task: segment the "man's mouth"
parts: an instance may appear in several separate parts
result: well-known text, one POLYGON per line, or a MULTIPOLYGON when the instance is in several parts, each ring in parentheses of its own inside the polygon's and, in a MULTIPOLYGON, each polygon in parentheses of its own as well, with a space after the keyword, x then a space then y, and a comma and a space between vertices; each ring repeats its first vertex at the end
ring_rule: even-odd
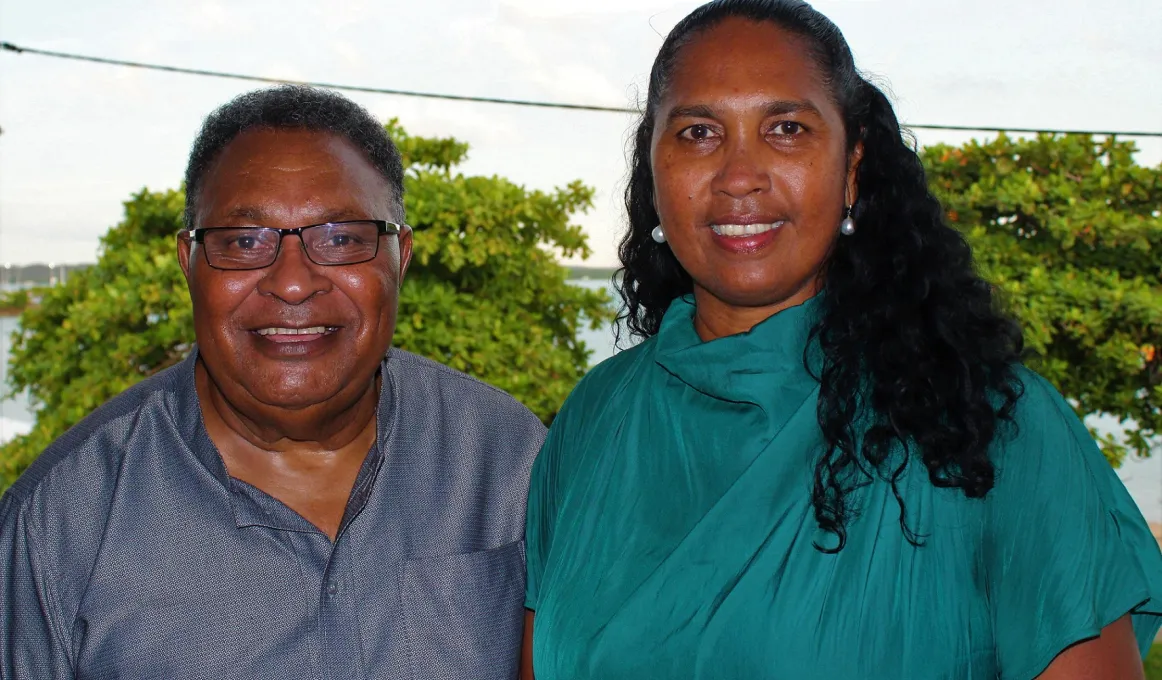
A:
POLYGON ((306 348, 338 331, 340 327, 319 325, 299 328, 285 327, 264 327, 256 329, 253 332, 268 343, 288 349, 294 347, 306 348))
POLYGON ((267 337, 274 336, 324 335, 335 331, 338 327, 320 326, 302 328, 290 328, 276 327, 260 328, 255 331, 258 335, 267 337))

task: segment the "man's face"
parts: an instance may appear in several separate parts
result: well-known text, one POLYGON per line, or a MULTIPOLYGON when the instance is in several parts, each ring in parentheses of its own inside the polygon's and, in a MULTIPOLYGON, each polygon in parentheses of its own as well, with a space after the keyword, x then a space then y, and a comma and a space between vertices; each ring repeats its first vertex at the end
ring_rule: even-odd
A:
MULTIPOLYGON (((405 228, 399 236, 380 235, 377 257, 361 264, 325 266, 310 261, 298 236, 284 236, 276 262, 265 268, 245 271, 211 269, 200 244, 193 243, 186 234, 179 238, 179 254, 192 297, 196 336, 203 365, 225 398, 235 405, 254 404, 296 410, 336 400, 353 402, 365 392, 393 338, 399 289, 411 255, 411 232, 405 228)), ((391 187, 356 147, 341 137, 326 132, 264 129, 247 131, 229 143, 206 173, 197 202, 197 227, 258 227, 292 228, 328 222, 368 219, 396 221, 391 187)))

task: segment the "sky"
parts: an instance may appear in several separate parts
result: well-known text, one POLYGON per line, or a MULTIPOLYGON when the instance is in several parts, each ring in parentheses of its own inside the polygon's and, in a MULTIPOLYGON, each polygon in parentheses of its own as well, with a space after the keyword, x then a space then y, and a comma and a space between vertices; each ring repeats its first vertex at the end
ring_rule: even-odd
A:
MULTIPOLYGON (((0 39, 26 47, 273 77, 455 94, 633 107, 644 92, 650 64, 666 32, 699 2, 654 0, 411 0, 311 0, 0 0, 0 39)), ((858 66, 888 88, 902 122, 955 125, 1162 131, 1162 2, 1154 0, 822 0, 814 4, 841 28, 852 47, 858 66)), ((4 53, 0 61, 0 263, 94 262, 101 234, 121 219, 123 201, 140 188, 161 189, 178 186, 191 143, 206 113, 256 84, 4 53)), ((575 219, 589 234, 593 266, 612 266, 625 212, 620 202, 626 171, 626 142, 634 119, 632 115, 539 109, 354 93, 348 95, 382 119, 398 118, 411 134, 454 136, 472 145, 463 173, 504 176, 531 189, 550 189, 579 179, 596 189, 595 208, 575 219)), ((1139 163, 1162 164, 1162 139, 1139 140, 1139 163)), ((964 143, 973 134, 917 131, 920 143, 964 143)))

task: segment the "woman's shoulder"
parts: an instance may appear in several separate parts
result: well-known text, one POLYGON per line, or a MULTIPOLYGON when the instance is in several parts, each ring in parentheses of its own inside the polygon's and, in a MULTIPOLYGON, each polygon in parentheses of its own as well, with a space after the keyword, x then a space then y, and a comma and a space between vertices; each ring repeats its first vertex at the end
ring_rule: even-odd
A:
POLYGON ((996 472, 995 487, 985 496, 987 529, 983 554, 989 581, 989 598, 996 624, 997 651, 1005 677, 1034 677, 1067 645, 1095 635, 1104 627, 1130 611, 1139 641, 1145 650, 1162 621, 1162 555, 1141 513, 1085 425, 1051 382, 1029 369, 1021 366, 1016 373, 1023 391, 1016 404, 1013 426, 994 443, 996 472))
POLYGON ((1040 487, 1061 474, 1093 476, 1104 480, 1110 476, 1111 469, 1090 432, 1066 399, 1053 384, 1035 371, 1020 364, 1015 369, 1015 378, 1020 391, 1013 410, 1011 422, 1000 424, 993 448, 993 457, 997 470, 997 487, 1003 489, 1015 485, 1019 487, 1036 479, 1042 480, 1040 487))
POLYGON ((1034 370, 1023 364, 1016 364, 1013 368, 1015 378, 1021 390, 1017 403, 1017 418, 1023 418, 1061 412, 1063 407, 1068 414, 1073 414, 1073 410, 1058 389, 1048 380, 1034 370))
POLYGON ((1017 365, 1014 372, 1019 392, 1010 423, 1002 423, 998 429, 997 445, 993 447, 997 465, 1027 463, 1039 467, 1046 463, 1079 465, 1103 473, 1110 469, 1092 434, 1067 399, 1049 380, 1027 366, 1017 365))
POLYGON ((1076 526, 1087 526, 1098 514, 1116 517, 1123 525, 1131 524, 1149 534, 1139 510, 1091 432, 1064 396, 1047 379, 1023 365, 1016 370, 1022 391, 1017 401, 1011 425, 1001 426, 991 451, 995 469, 995 486, 987 496, 994 522, 1011 525, 1014 515, 1033 515, 1044 521, 1074 519, 1076 526))
POLYGON ((654 364, 656 337, 650 337, 602 361, 588 371, 575 386, 562 408, 562 412, 573 409, 605 404, 624 394, 626 390, 643 371, 654 364))

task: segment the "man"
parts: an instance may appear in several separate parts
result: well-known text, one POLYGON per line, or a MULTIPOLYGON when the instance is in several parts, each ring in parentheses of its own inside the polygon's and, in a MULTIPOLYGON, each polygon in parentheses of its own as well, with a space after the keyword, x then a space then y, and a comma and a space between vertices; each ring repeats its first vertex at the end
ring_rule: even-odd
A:
POLYGON ((210 115, 193 147, 187 171, 186 227, 176 244, 193 303, 197 347, 187 360, 114 398, 55 442, 2 498, 0 509, 0 675, 7 680, 85 679, 512 678, 516 674, 523 608, 523 516, 529 466, 545 435, 541 423, 508 395, 440 365, 391 347, 399 290, 412 253, 412 232, 403 222, 403 172, 398 150, 370 114, 336 93, 286 85, 241 96, 210 115))

